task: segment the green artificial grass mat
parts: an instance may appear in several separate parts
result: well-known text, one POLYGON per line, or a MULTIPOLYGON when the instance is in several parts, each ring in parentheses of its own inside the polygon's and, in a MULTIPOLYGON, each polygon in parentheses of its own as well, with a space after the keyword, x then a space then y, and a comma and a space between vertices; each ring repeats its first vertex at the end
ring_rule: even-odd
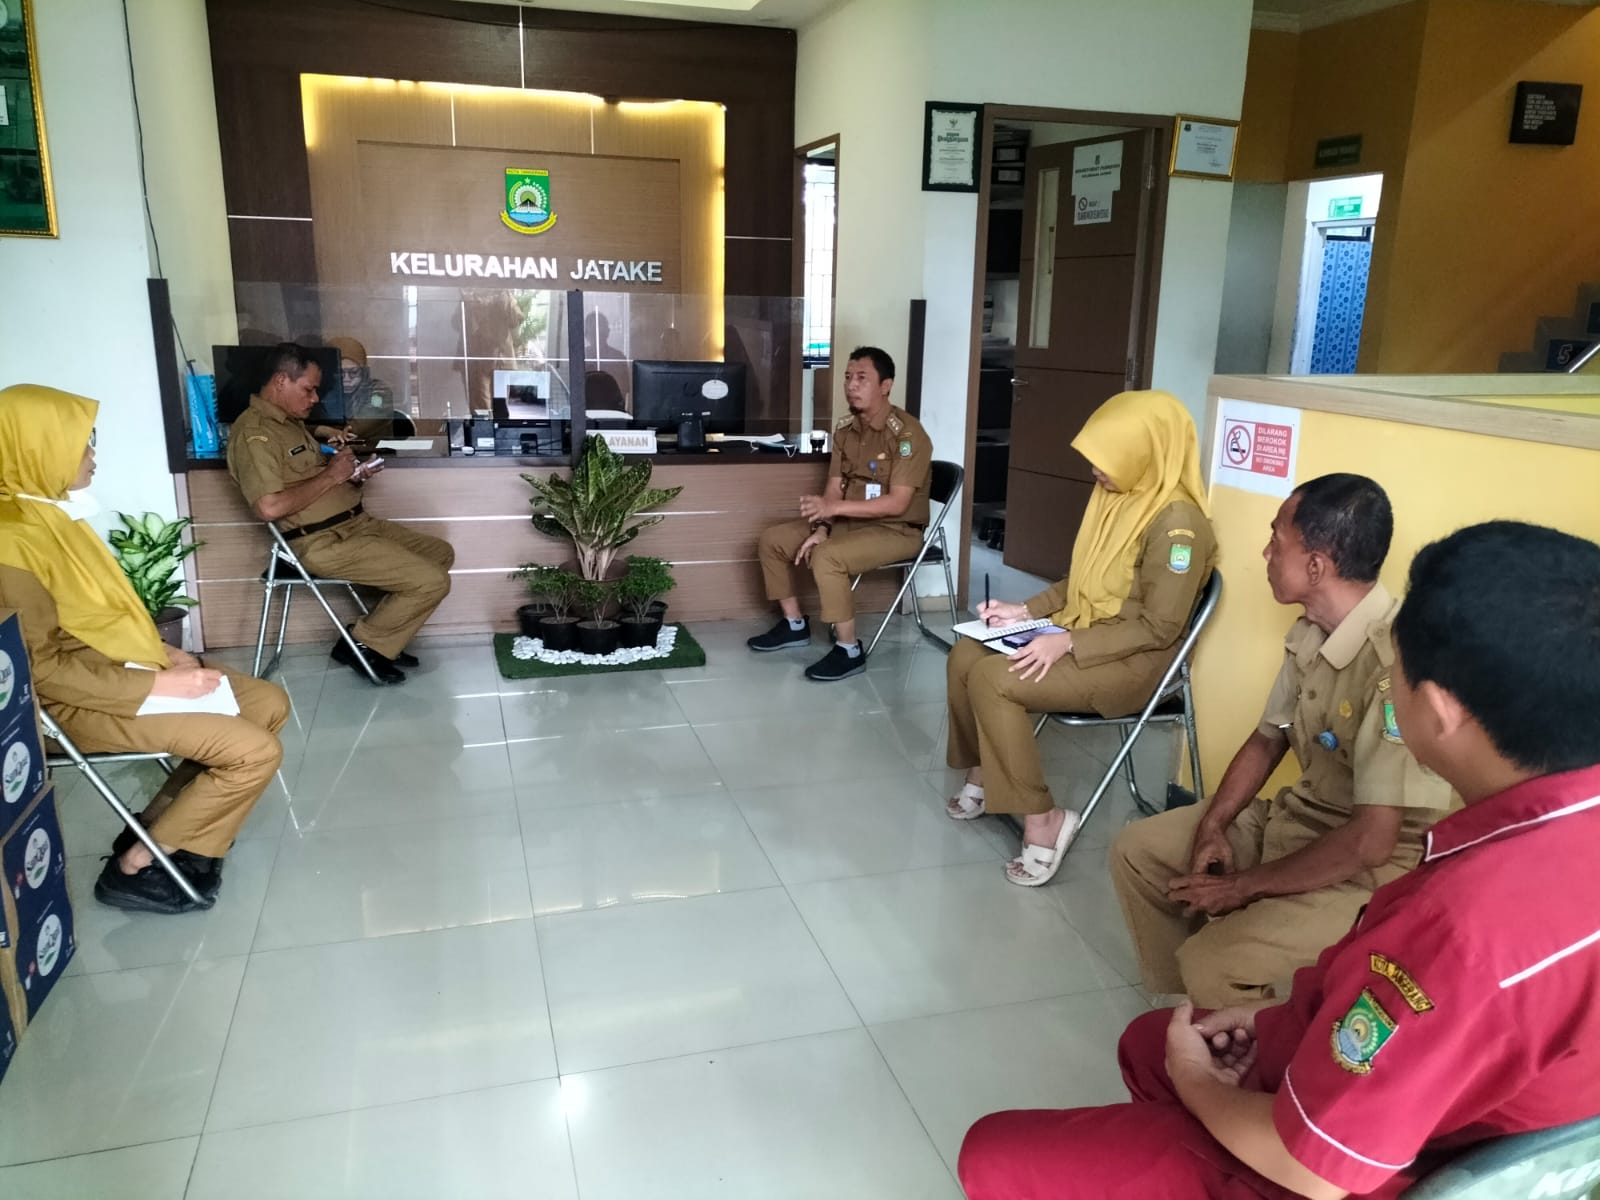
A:
POLYGON ((511 651, 518 634, 498 633, 494 635, 494 648, 499 670, 504 678, 516 680, 574 675, 596 675, 611 672, 665 670, 705 666, 706 653, 682 624, 674 624, 677 633, 673 651, 669 656, 619 664, 549 663, 536 659, 517 659, 511 651))

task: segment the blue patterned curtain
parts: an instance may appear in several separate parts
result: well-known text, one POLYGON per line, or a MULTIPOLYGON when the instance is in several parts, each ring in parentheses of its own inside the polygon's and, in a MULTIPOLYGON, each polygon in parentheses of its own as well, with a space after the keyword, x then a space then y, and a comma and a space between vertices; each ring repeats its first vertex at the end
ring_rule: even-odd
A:
POLYGON ((1372 248, 1371 241, 1329 237, 1325 244, 1310 370, 1311 374, 1345 374, 1355 373, 1365 304, 1372 248))

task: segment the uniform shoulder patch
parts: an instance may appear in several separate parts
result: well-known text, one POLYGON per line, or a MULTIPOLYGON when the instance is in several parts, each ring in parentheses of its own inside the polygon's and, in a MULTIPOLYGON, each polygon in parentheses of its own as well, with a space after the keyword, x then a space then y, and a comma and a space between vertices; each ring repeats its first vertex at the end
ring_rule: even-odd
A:
POLYGON ((904 430, 904 423, 898 416, 891 412, 887 420, 887 427, 890 432, 898 436, 904 430))
POLYGON ((1398 723, 1392 696, 1392 682, 1390 676, 1384 675, 1377 683, 1378 698, 1381 704, 1382 734, 1384 740, 1397 744, 1403 744, 1403 737, 1398 723))
POLYGON ((1195 539, 1196 535, 1193 530, 1185 528, 1176 528, 1167 530, 1165 536, 1170 539, 1177 538, 1186 538, 1191 540, 1195 539))
POLYGON ((251 442, 256 442, 267 443, 269 439, 264 435, 251 435, 246 438, 246 441, 251 442))
POLYGON ((1333 1024, 1331 1040, 1332 1055, 1337 1065, 1352 1074, 1365 1075, 1371 1073, 1373 1061, 1396 1030, 1396 1023, 1369 989, 1364 989, 1343 1018, 1333 1024))
POLYGON ((1167 566, 1170 572, 1177 574, 1185 574, 1190 570, 1192 563, 1192 545, 1175 542, 1170 546, 1167 566))
POLYGON ((912 442, 908 439, 902 439, 899 443, 898 452, 900 458, 909 458, 912 453, 912 442))
POLYGON ((853 415, 846 415, 839 420, 834 427, 836 431, 842 431, 849 427, 854 423, 854 419, 853 415))
POLYGON ((1371 953, 1370 966, 1372 972, 1390 981, 1412 1012, 1419 1014, 1435 1009, 1433 1002, 1402 966, 1379 953, 1371 953))

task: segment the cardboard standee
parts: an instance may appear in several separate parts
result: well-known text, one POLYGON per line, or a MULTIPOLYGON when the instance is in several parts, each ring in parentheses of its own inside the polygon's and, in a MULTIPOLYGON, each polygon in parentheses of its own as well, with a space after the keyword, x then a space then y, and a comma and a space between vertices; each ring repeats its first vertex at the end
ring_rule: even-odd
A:
POLYGON ((0 836, 9 831, 21 813, 45 784, 46 767, 30 668, 17 614, 11 610, 0 610, 0 836))

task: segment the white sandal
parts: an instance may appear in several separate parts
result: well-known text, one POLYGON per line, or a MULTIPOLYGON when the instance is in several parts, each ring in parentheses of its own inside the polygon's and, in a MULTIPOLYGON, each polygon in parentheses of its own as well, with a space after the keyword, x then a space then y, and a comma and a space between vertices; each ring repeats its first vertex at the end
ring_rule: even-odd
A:
POLYGON ((947 816, 954 820, 971 820, 985 815, 984 789, 980 786, 970 784, 964 784, 959 794, 947 801, 946 808, 947 816))
POLYGON ((1078 815, 1068 809, 1053 847, 1025 844, 1020 855, 1006 866, 1006 879, 1019 886, 1038 887, 1048 883, 1058 871, 1078 825, 1078 815))

